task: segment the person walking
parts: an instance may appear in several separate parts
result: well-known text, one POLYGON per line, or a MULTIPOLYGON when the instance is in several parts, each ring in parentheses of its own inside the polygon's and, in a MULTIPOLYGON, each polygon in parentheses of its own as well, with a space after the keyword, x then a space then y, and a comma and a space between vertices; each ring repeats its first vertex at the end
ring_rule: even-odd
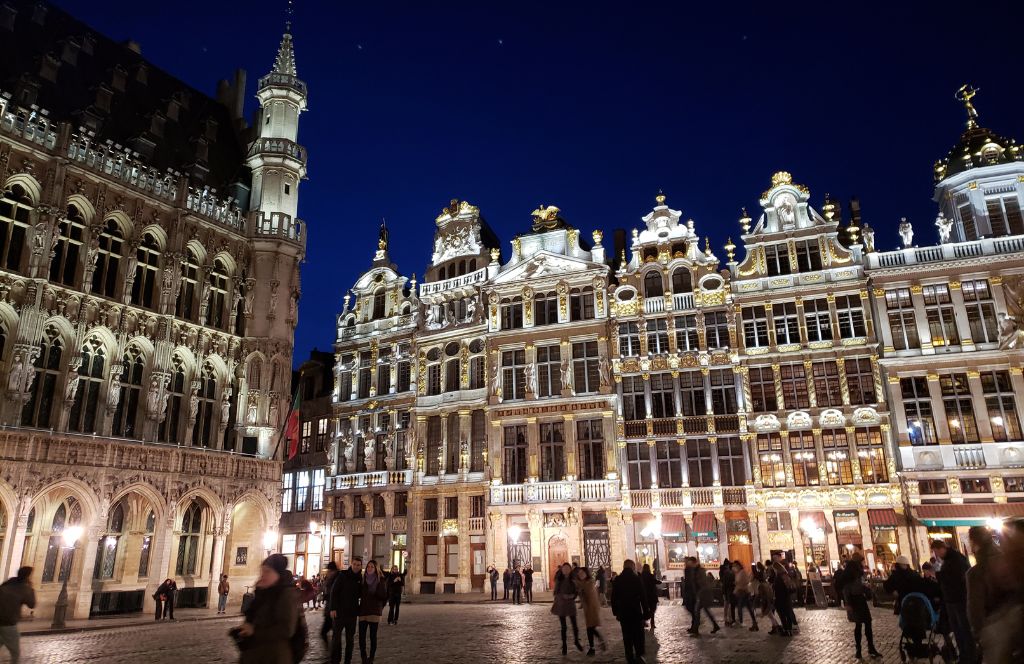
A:
POLYGON ((975 642, 967 616, 967 587, 966 576, 971 564, 964 555, 948 546, 943 540, 932 540, 930 547, 933 554, 941 564, 936 574, 941 590, 943 606, 949 621, 949 626, 954 636, 959 654, 959 664, 975 664, 977 657, 975 642))
POLYGON ((328 634, 333 627, 333 623, 330 612, 331 604, 331 593, 333 588, 333 584, 338 574, 338 568, 336 563, 332 560, 327 565, 326 574, 322 584, 324 615, 320 632, 320 636, 329 650, 329 645, 328 634))
POLYGON ((736 622, 735 597, 736 582, 732 564, 726 557, 719 569, 719 579, 721 583, 723 602, 723 606, 724 622, 726 626, 731 626, 736 622))
POLYGON ((487 571, 490 583, 491 595, 491 601, 497 601, 497 584, 500 576, 496 568, 492 564, 487 571))
POLYGON ((694 558, 688 556, 684 558, 683 583, 682 593, 683 597, 683 605, 690 614, 691 618, 691 623, 690 627, 687 631, 691 634, 695 632, 699 621, 696 608, 697 602, 697 586, 695 576, 695 565, 693 564, 694 558))
POLYGON ((640 576, 645 595, 645 603, 648 613, 645 619, 649 620, 651 630, 655 630, 655 615, 658 603, 658 586, 661 582, 655 578, 652 572, 649 564, 644 564, 640 576))
POLYGON ((623 562, 623 571, 610 581, 611 595, 610 601, 613 614, 620 623, 626 660, 627 664, 646 664, 645 656, 645 642, 644 619, 648 612, 645 602, 645 595, 640 577, 636 574, 634 561, 628 559, 623 562))
POLYGON ((244 612, 245 622, 230 631, 241 651, 240 664, 293 664, 295 660, 292 641, 298 627, 301 611, 299 605, 299 593, 287 569, 287 558, 281 554, 273 554, 261 563, 260 575, 256 583, 253 601, 244 612))
POLYGON ((795 619, 792 603, 793 599, 793 581, 786 568, 782 565, 781 561, 773 556, 773 560, 770 568, 772 589, 774 596, 774 607, 781 623, 781 629, 778 633, 783 636, 792 636, 795 619))
POLYGON ((1008 664, 1015 660, 1014 651, 1020 638, 1024 619, 1011 565, 994 541, 991 529, 982 525, 969 528, 968 540, 977 563, 967 573, 967 612, 970 625, 981 647, 982 659, 986 664, 1008 664))
POLYGON ((603 651, 608 649, 604 638, 597 629, 601 624, 600 614, 601 610, 601 602, 596 585, 596 581, 592 578, 588 569, 584 567, 575 569, 575 585, 582 609, 586 626, 589 649, 586 655, 595 656, 594 643, 596 636, 603 651))
POLYGON ((510 569, 506 567, 502 575, 503 593, 503 600, 508 601, 511 588, 511 581, 512 573, 510 569))
POLYGON ((575 645, 578 650, 582 652, 583 648, 580 642, 577 619, 576 596, 576 591, 572 576, 572 566, 568 563, 563 563, 555 575, 553 591, 554 598, 551 613, 558 616, 561 628, 562 654, 567 654, 567 618, 571 622, 575 645))
POLYGON ((755 580, 753 582, 756 587, 756 596, 761 608, 761 614, 762 618, 767 617, 772 625, 769 634, 779 634, 781 630, 779 621, 776 618, 774 606, 775 599, 774 592, 770 583, 767 578, 765 570, 761 568, 755 568, 753 575, 755 580))
POLYGON ((372 560, 367 562, 360 589, 360 599, 358 615, 359 625, 359 646, 362 664, 373 664, 377 648, 377 640, 379 624, 383 609, 388 597, 386 581, 379 572, 376 562, 372 560), (368 631, 371 643, 368 657, 366 640, 368 631))
POLYGON ((218 604, 217 613, 222 614, 226 613, 226 608, 230 587, 227 574, 222 574, 218 586, 218 604))
POLYGON ((397 625, 399 617, 400 609, 404 587, 405 579, 407 571, 400 573, 397 566, 392 566, 391 572, 386 576, 389 613, 387 623, 397 625))
POLYGON ((345 639, 344 664, 351 664, 354 640, 361 597, 361 585, 362 557, 353 555, 348 569, 338 572, 333 584, 330 599, 333 635, 329 657, 330 664, 341 664, 341 640, 343 634, 345 639))
POLYGON ((854 633, 856 648, 855 659, 863 659, 861 646, 862 629, 867 641, 869 656, 874 657, 882 657, 875 647, 873 640, 872 623, 872 618, 868 601, 868 591, 863 581, 864 574, 862 562, 857 556, 848 561, 844 575, 843 592, 847 613, 848 620, 855 623, 855 629, 854 633))
POLYGON ((31 579, 34 568, 27 566, 20 567, 15 576, 0 584, 0 649, 6 646, 10 654, 12 664, 18 664, 20 657, 20 635, 16 625, 20 619, 22 605, 34 610, 36 603, 36 598, 31 579))
POLYGON ((743 620, 744 610, 748 611, 751 618, 752 624, 750 631, 755 632, 759 630, 757 621, 753 606, 753 596, 751 592, 751 588, 752 576, 739 561, 732 562, 732 568, 734 583, 734 594, 738 617, 739 626, 743 626, 743 620))
POLYGON ((617 575, 615 572, 609 569, 606 585, 605 592, 605 600, 608 605, 610 605, 612 599, 613 589, 613 583, 617 575))
POLYGON ((532 566, 528 565, 522 570, 523 582, 523 586, 525 599, 528 604, 532 604, 533 596, 533 577, 534 573, 532 566))
POLYGON ((699 637, 699 630, 701 619, 700 615, 702 611, 711 622, 713 627, 710 633, 715 634, 721 629, 710 610, 713 605, 714 593, 714 578, 699 563, 696 558, 691 558, 694 567, 697 600, 695 608, 696 618, 696 624, 690 634, 693 637, 699 637))

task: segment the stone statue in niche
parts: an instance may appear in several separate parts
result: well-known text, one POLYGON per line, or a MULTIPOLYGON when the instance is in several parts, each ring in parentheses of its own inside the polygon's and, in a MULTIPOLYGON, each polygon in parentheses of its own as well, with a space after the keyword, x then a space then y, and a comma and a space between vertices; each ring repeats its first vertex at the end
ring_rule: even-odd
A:
POLYGON ((898 230, 904 248, 908 248, 912 246, 914 232, 911 223, 904 217, 899 225, 898 230))
POLYGON ((791 194, 781 194, 778 198, 775 205, 779 220, 783 227, 791 226, 795 224, 796 210, 796 202, 794 198, 791 194))
POLYGON ((602 356, 599 363, 599 369, 600 383, 601 387, 610 387, 612 383, 611 370, 610 364, 606 356, 602 356))
POLYGON ((999 318, 999 348, 1003 350, 1018 349, 1024 347, 1024 331, 1019 329, 1019 324, 1015 316, 1007 313, 1000 313, 999 318))
POLYGON ((524 368, 525 390, 527 394, 536 394, 535 369, 533 362, 527 363, 524 368))
POLYGON ((476 297, 467 298, 466 315, 466 321, 471 322, 475 322, 477 318, 478 306, 476 297))
POLYGON ((24 383, 24 379, 26 368, 24 361, 22 352, 19 351, 15 353, 8 376, 7 388, 10 393, 15 394, 19 393, 24 383))
POLYGON ((564 389, 572 390, 572 377, 571 366, 568 357, 563 357, 560 366, 560 378, 563 391, 564 389))
POLYGON ((938 231, 940 243, 943 244, 949 243, 950 239, 953 222, 951 219, 947 219, 941 211, 940 211, 935 221, 935 225, 938 231))

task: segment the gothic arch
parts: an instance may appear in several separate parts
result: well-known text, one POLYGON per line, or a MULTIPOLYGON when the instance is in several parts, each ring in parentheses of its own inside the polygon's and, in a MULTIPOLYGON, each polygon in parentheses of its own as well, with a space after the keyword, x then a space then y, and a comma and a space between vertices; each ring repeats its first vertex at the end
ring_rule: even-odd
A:
POLYGON ((224 272, 230 277, 235 275, 237 271, 237 263, 234 258, 227 251, 220 251, 213 257, 213 261, 220 260, 224 268, 224 272))
MULTIPOLYGON (((145 498, 149 503, 155 515, 158 525, 165 518, 168 512, 167 502, 164 496, 150 484, 140 479, 122 488, 114 494, 110 501, 110 505, 114 505, 119 501, 134 494, 145 498)), ((130 517, 137 526, 136 514, 130 517)), ((142 515, 143 518, 148 515, 142 515)))
POLYGON ((79 194, 73 194, 68 197, 66 207, 71 206, 77 208, 83 220, 88 224, 92 222, 96 215, 96 209, 86 196, 79 194))
POLYGON ((182 346, 176 346, 170 356, 178 355, 182 360, 184 366, 187 379, 195 375, 199 367, 199 364, 197 359, 189 348, 182 346))
POLYGON ((186 250, 191 250, 195 257, 199 265, 204 265, 207 261, 208 253, 202 243, 197 240, 190 240, 185 247, 186 250))
POLYGON ((122 239, 126 240, 132 237, 134 229, 134 224, 129 216, 124 212, 120 210, 114 210, 106 216, 104 221, 109 220, 113 220, 122 234, 122 239))
MULTIPOLYGON (((109 360, 117 356, 118 347, 119 345, 113 332, 107 326, 99 325, 90 329, 83 340, 83 344, 94 338, 98 339, 103 345, 107 355, 109 365, 109 360)), ((106 368, 109 372, 109 366, 106 368)))
POLYGON ((269 363, 265 355, 259 351, 253 351, 245 360, 245 377, 248 390, 257 390, 264 389, 268 382, 267 373, 269 370, 269 363), (256 369, 257 362, 259 366, 257 371, 256 369))
POLYGON ((141 335, 137 335, 129 339, 124 345, 122 352, 126 351, 129 347, 133 345, 139 348, 148 366, 151 359, 155 351, 153 343, 149 338, 141 335))
POLYGON ((33 207, 38 206, 42 198, 42 188, 39 182, 33 176, 26 173, 18 173, 9 177, 4 184, 4 189, 9 190, 12 186, 17 185, 21 186, 25 191, 29 198, 33 207))
POLYGON ((180 528, 182 516, 194 497, 201 499, 211 511, 211 527, 220 529, 224 524, 224 504, 220 497, 211 489, 205 486, 197 486, 187 490, 173 503, 175 523, 174 530, 180 528))
POLYGON ((79 479, 71 477, 64 477, 48 484, 36 491, 32 499, 32 505, 36 510, 36 523, 48 524, 52 518, 53 512, 64 498, 71 496, 77 499, 82 505, 82 525, 88 525, 95 521, 102 513, 102 502, 87 483, 79 479), (61 498, 53 501, 53 496, 63 494, 61 498))
POLYGON ((246 490, 240 495, 233 499, 234 508, 245 501, 250 504, 257 510, 261 520, 261 530, 265 530, 269 528, 274 527, 278 524, 279 518, 275 508, 263 493, 251 488, 246 490))
POLYGON ((151 224, 144 227, 138 235, 138 239, 140 240, 148 233, 152 235, 161 253, 165 252, 167 249, 168 238, 166 230, 162 227, 156 224, 151 224))
MULTIPOLYGON (((69 348, 74 347, 76 338, 76 333, 69 320, 62 316, 54 316, 46 320, 41 328, 44 330, 51 325, 59 332, 65 348, 69 348)), ((38 338, 35 343, 38 343, 38 338)))

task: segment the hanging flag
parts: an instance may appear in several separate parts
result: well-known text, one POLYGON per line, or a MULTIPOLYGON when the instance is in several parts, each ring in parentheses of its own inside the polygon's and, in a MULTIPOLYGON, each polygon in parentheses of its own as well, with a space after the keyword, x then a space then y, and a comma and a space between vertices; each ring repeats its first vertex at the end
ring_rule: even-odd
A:
POLYGON ((299 449, 301 390, 296 389, 292 404, 285 422, 284 429, 284 436, 287 443, 287 458, 292 460, 297 454, 299 449))

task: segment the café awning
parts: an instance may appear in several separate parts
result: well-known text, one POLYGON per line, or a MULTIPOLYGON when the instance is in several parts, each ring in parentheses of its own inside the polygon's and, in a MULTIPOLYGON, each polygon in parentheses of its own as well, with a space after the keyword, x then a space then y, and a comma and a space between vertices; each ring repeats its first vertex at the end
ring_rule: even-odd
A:
POLYGON ((898 527, 897 515, 893 509, 868 509, 868 517, 869 525, 873 528, 893 529, 898 527))
POLYGON ((662 514, 662 529, 661 527, 662 536, 668 538, 670 537, 682 540, 686 538, 686 526, 683 514, 662 514))
POLYGON ((692 525, 693 535, 696 537, 702 537, 718 540, 718 530, 717 521, 713 512, 698 512, 693 514, 692 525))
POLYGON ((985 504, 968 504, 956 505, 950 504, 922 505, 915 508, 917 518, 926 526, 965 526, 986 525, 992 519, 1002 519, 1016 517, 1024 517, 1024 503, 987 503, 985 504))

